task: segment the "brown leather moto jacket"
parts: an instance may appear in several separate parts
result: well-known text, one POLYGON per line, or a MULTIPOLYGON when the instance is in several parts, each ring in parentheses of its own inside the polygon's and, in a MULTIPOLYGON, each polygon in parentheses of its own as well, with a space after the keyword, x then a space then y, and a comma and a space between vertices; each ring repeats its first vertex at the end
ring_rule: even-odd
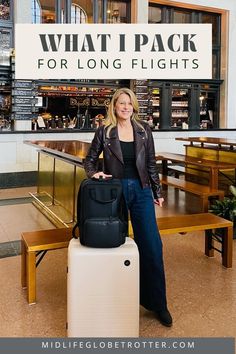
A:
MULTIPOLYGON (((98 162, 99 156, 103 151, 103 172, 107 174, 111 174, 114 178, 123 179, 123 158, 119 140, 117 128, 112 128, 110 132, 110 136, 106 138, 106 127, 101 125, 96 132, 88 153, 86 157, 84 165, 87 176, 90 178, 98 171, 98 162)), ((161 188, 155 157, 154 141, 151 130, 147 123, 141 122, 144 130, 132 121, 134 133, 136 165, 143 188, 151 185, 154 197, 155 198, 161 198, 161 188)))

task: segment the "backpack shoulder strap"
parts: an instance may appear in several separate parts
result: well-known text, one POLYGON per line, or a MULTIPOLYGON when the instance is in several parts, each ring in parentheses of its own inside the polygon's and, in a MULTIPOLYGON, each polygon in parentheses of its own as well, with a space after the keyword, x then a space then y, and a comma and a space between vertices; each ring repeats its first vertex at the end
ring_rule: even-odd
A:
POLYGON ((80 237, 78 236, 77 236, 76 232, 77 228, 79 231, 79 227, 78 223, 76 223, 73 228, 72 231, 72 237, 77 239, 78 238, 80 237))

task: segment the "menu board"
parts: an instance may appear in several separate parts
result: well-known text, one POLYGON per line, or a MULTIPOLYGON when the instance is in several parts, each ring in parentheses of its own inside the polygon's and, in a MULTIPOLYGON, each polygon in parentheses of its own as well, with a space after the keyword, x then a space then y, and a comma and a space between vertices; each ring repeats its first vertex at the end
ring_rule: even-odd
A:
POLYGON ((35 84, 33 81, 29 80, 15 80, 13 81, 12 90, 12 119, 23 120, 35 118, 37 116, 38 108, 34 106, 36 101, 35 99, 36 89, 35 84))
POLYGON ((23 98, 16 97, 12 99, 15 101, 13 103, 17 105, 25 105, 23 106, 27 105, 31 106, 32 104, 32 100, 31 96, 29 99, 28 97, 24 98, 23 98))
POLYGON ((15 88, 25 88, 32 89, 33 84, 32 81, 23 81, 15 80, 14 85, 15 88))
POLYGON ((31 120, 32 118, 36 118, 34 114, 33 116, 31 112, 19 112, 21 113, 16 113, 14 114, 14 118, 17 120, 31 120))
POLYGON ((146 120, 148 117, 150 113, 149 111, 150 109, 149 100, 150 102, 148 80, 135 80, 134 83, 134 91, 136 95, 137 99, 139 103, 139 114, 140 118, 146 120))
POLYGON ((26 112, 31 114, 32 113, 31 106, 31 104, 29 108, 29 106, 24 106, 14 105, 16 106, 12 106, 12 112, 20 112, 18 113, 22 112, 26 112))

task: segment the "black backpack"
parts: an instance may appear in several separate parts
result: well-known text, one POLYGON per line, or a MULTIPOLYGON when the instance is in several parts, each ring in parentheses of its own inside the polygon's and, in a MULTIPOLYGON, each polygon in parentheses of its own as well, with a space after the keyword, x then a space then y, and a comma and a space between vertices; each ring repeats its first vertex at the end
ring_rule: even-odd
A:
POLYGON ((74 227, 72 233, 76 239, 76 229, 78 226, 81 245, 98 248, 110 248, 117 247, 124 243, 127 236, 128 229, 127 214, 127 210, 122 191, 122 185, 120 179, 86 179, 82 181, 78 194, 77 203, 77 223, 74 227))

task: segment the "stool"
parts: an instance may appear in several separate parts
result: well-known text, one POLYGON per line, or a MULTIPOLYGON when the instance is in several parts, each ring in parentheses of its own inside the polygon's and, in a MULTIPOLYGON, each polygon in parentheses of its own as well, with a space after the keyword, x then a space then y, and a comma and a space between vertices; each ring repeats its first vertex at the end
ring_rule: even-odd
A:
POLYGON ((21 237, 21 283, 23 288, 27 288, 27 299, 29 304, 33 304, 36 303, 36 267, 38 266, 46 252, 52 250, 64 248, 68 247, 69 242, 72 236, 72 228, 63 228, 61 229, 55 229, 27 232, 22 233, 21 237))

